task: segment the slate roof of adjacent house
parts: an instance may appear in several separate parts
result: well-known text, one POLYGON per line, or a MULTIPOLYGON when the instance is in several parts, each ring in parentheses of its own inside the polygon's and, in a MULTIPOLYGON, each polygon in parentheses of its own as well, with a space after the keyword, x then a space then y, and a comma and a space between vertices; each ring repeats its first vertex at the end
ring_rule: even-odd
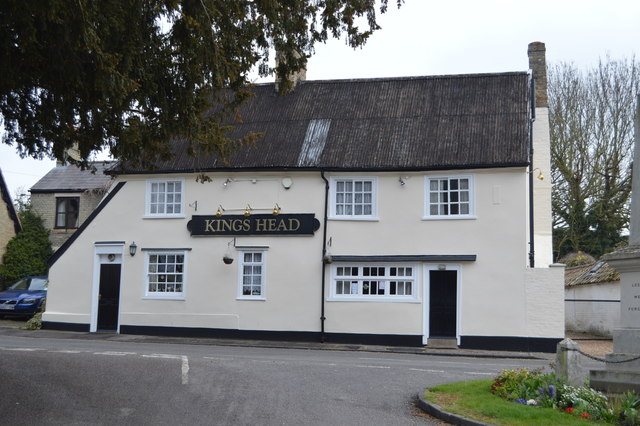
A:
POLYGON ((597 261, 593 263, 572 267, 565 268, 565 287, 589 284, 605 283, 609 282, 620 281, 620 274, 605 261, 597 261))
MULTIPOLYGON (((256 146, 243 149, 231 155, 228 166, 214 156, 193 158, 186 153, 186 141, 175 141, 175 159, 157 164, 154 173, 165 172, 250 169, 257 170, 281 169, 378 170, 436 170, 520 166, 528 165, 531 110, 531 75, 525 71, 508 73, 350 80, 300 81, 293 92, 285 96, 278 95, 273 83, 254 86, 255 97, 241 108, 242 121, 230 135, 240 137, 250 132, 265 133, 256 146)), ((128 173, 146 173, 141 169, 128 168, 128 173)))
POLYGON ((30 190, 31 193, 67 192, 80 192, 105 189, 109 186, 113 177, 104 173, 113 166, 114 162, 93 162, 89 164, 95 167, 95 173, 89 169, 83 170, 74 165, 57 166, 51 170, 34 185, 30 190))
POLYGON ((3 202, 7 210, 8 216, 13 224, 14 230, 16 234, 22 231, 22 226, 12 201, 10 193, 8 187, 4 178, 1 169, 0 172, 0 195, 3 202))

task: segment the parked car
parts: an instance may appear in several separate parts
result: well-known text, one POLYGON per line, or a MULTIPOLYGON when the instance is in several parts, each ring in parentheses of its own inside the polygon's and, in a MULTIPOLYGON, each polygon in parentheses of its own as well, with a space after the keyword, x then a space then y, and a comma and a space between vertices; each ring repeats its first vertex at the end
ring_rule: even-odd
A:
POLYGON ((0 316, 10 315, 11 316, 26 316, 30 317, 39 311, 46 297, 48 282, 48 277, 44 276, 30 276, 21 279, 0 293, 0 316))

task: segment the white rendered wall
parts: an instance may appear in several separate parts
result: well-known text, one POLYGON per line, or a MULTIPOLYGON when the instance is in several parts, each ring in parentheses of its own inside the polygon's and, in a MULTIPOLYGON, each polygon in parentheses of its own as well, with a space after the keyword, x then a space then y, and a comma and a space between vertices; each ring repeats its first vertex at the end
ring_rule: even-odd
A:
POLYGON ((548 267, 553 261, 552 222, 551 197, 552 188, 551 175, 551 163, 549 121, 549 111, 547 107, 538 107, 533 125, 533 145, 534 151, 533 155, 534 215, 534 235, 535 257, 535 267, 540 268, 548 267), (543 180, 538 179, 539 171, 545 176, 543 180))
POLYGON ((565 298, 570 300, 565 302, 565 307, 566 328, 571 331, 592 333, 604 336, 612 336, 613 328, 620 328, 620 281, 604 283, 579 285, 565 288, 565 298), (606 301, 619 301, 617 302, 604 302, 606 301), (571 300, 581 300, 579 301, 569 301, 571 300), (593 299, 593 303, 588 301, 593 299))
MULTIPOLYGON (((267 248, 266 300, 237 300, 238 260, 227 266, 221 260, 232 237, 191 237, 186 226, 192 215, 214 215, 219 205, 237 215, 248 204, 254 208, 271 209, 276 202, 282 209, 281 213, 314 213, 319 222, 323 222, 325 185, 318 172, 298 173, 255 173, 233 174, 234 181, 225 186, 226 174, 211 174, 213 183, 196 183, 194 175, 125 176, 127 183, 54 265, 50 272, 51 284, 44 321, 90 323, 97 293, 93 289, 94 247, 97 241, 125 241, 125 254, 123 258, 119 324, 124 325, 222 328, 248 330, 320 331, 323 228, 318 229, 313 236, 291 236, 235 237, 236 246, 267 248), (187 248, 185 300, 153 300, 145 298, 145 249, 187 248), (144 219, 146 179, 151 178, 185 178, 185 217, 173 219, 144 219), (285 175, 293 178, 293 186, 287 191, 280 182, 285 175), (138 247, 136 257, 129 256, 126 249, 134 240, 138 247)), ((563 324, 563 310, 541 311, 534 308, 557 296, 548 279, 536 288, 527 272, 528 235, 527 176, 522 167, 498 170, 475 170, 454 172, 353 174, 333 173, 326 176, 372 176, 377 179, 378 221, 329 220, 327 238, 331 255, 477 255, 476 262, 458 262, 460 277, 460 335, 562 337, 549 324, 563 324), (425 175, 474 175, 476 219, 452 220, 424 220, 425 175), (401 175, 406 185, 398 183, 401 175)), ((422 265, 416 265, 419 275, 417 300, 413 302, 349 302, 328 300, 332 283, 330 269, 327 265, 325 287, 325 332, 346 333, 420 335, 424 334, 422 265)), ((558 281, 562 293, 562 277, 558 281)))

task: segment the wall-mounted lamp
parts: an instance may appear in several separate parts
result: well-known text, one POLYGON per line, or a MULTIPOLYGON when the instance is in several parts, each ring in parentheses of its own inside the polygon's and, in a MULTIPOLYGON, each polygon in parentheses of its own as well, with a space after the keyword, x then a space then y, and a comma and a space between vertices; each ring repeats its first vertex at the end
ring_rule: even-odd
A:
POLYGON ((218 217, 222 216, 222 215, 225 210, 220 204, 216 213, 217 218, 218 217))
POLYGON ((402 177, 402 176, 398 179, 401 186, 407 185, 406 184, 406 179, 409 179, 406 177, 402 177))
POLYGON ((290 189, 293 183, 292 179, 289 177, 284 177, 281 182, 283 187, 287 190, 290 189))
POLYGON ((251 207, 248 203, 247 206, 245 208, 244 212, 244 216, 250 216, 252 208, 251 207))
POLYGON ((230 247, 233 242, 235 248, 235 237, 234 239, 229 241, 228 244, 227 249, 224 256, 223 257, 223 262, 228 265, 232 263, 233 263, 234 258, 230 247))
POLYGON ((135 256, 137 249, 137 244, 136 246, 135 242, 132 242, 129 247, 129 252, 132 257, 135 256))
POLYGON ((274 207, 272 212, 274 216, 276 216, 280 213, 281 209, 279 205, 276 203, 274 207))
POLYGON ((527 173, 532 174, 533 174, 537 169, 538 173, 537 179, 542 180, 540 181, 544 180, 544 175, 542 173, 540 168, 536 168, 527 173))
POLYGON ((233 179, 229 178, 227 178, 223 183, 223 187, 227 187, 229 183, 233 182, 233 179))

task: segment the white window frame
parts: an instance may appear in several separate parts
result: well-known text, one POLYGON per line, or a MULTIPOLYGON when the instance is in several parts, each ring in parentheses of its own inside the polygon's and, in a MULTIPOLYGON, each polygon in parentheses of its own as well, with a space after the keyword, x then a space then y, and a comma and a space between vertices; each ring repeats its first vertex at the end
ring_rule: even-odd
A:
POLYGON ((400 302, 419 303, 419 266, 414 264, 394 263, 346 263, 333 263, 331 270, 331 276, 329 301, 355 301, 378 302, 400 302), (411 282, 411 295, 406 295, 390 294, 393 281, 411 282), (378 291, 383 290, 385 294, 363 294, 366 283, 366 281, 376 281, 378 291), (352 281, 351 285, 357 289, 357 294, 341 294, 338 290, 338 285, 346 285, 345 281, 352 281), (365 268, 384 268, 384 275, 365 275, 365 268), (404 273, 409 267, 411 270, 411 275, 392 275, 392 268, 403 269, 404 273), (351 275, 339 274, 340 269, 357 268, 357 275, 351 275), (385 288, 380 288, 381 283, 385 288))
POLYGON ((330 177, 330 215, 329 219, 340 220, 350 220, 377 221, 377 178, 369 176, 351 176, 347 177, 343 176, 330 177), (371 183, 371 214, 337 214, 337 187, 340 182, 367 182, 371 183))
MULTIPOLYGON (((447 220, 470 219, 476 219, 475 210, 475 190, 474 175, 470 174, 454 174, 450 175, 431 175, 425 176, 424 191, 424 220, 447 220), (451 180, 453 179, 459 180, 464 179, 468 179, 468 203, 469 209, 468 213, 462 214, 458 213, 454 214, 449 213, 445 214, 431 214, 431 182, 434 180, 442 181, 443 180, 451 180)), ((460 202, 459 200, 453 202, 450 200, 451 190, 447 188, 446 193, 448 194, 446 204, 450 208, 452 203, 456 204, 460 202)), ((438 205, 443 205, 442 201, 438 200, 438 205)), ((443 193, 439 188, 438 193, 443 193)))
MULTIPOLYGON (((145 257, 145 267, 144 271, 145 275, 144 284, 144 294, 143 299, 176 300, 186 300, 187 274, 187 264, 188 259, 186 250, 156 250, 150 249, 144 251, 145 257), (178 292, 156 291, 151 291, 150 286, 152 283, 151 276, 155 274, 160 274, 160 271, 152 272, 150 271, 151 261, 151 257, 154 256, 183 256, 182 269, 181 273, 178 271, 167 270, 167 275, 180 275, 182 279, 182 291, 178 292)), ((170 266, 169 262, 165 262, 165 266, 170 266)))
POLYGON ((267 250, 263 248, 247 248, 238 250, 238 281, 237 300, 266 300, 267 268, 267 250), (261 293, 258 295, 247 295, 243 294, 245 273, 244 272, 244 266, 259 266, 260 268, 260 281, 261 293), (261 254, 261 262, 249 262, 249 265, 245 261, 245 254, 261 254))
POLYGON ((184 218, 185 183, 184 179, 179 178, 177 179, 150 179, 146 181, 145 218, 184 218), (165 199, 162 205, 164 208, 164 212, 160 213, 156 212, 152 213, 151 209, 152 201, 152 189, 154 184, 162 184, 162 183, 166 184, 171 183, 180 183, 181 190, 179 191, 180 197, 179 202, 170 202, 174 206, 178 205, 181 211, 179 212, 166 213, 168 203, 166 197, 171 194, 168 194, 165 187, 164 195, 165 199))

